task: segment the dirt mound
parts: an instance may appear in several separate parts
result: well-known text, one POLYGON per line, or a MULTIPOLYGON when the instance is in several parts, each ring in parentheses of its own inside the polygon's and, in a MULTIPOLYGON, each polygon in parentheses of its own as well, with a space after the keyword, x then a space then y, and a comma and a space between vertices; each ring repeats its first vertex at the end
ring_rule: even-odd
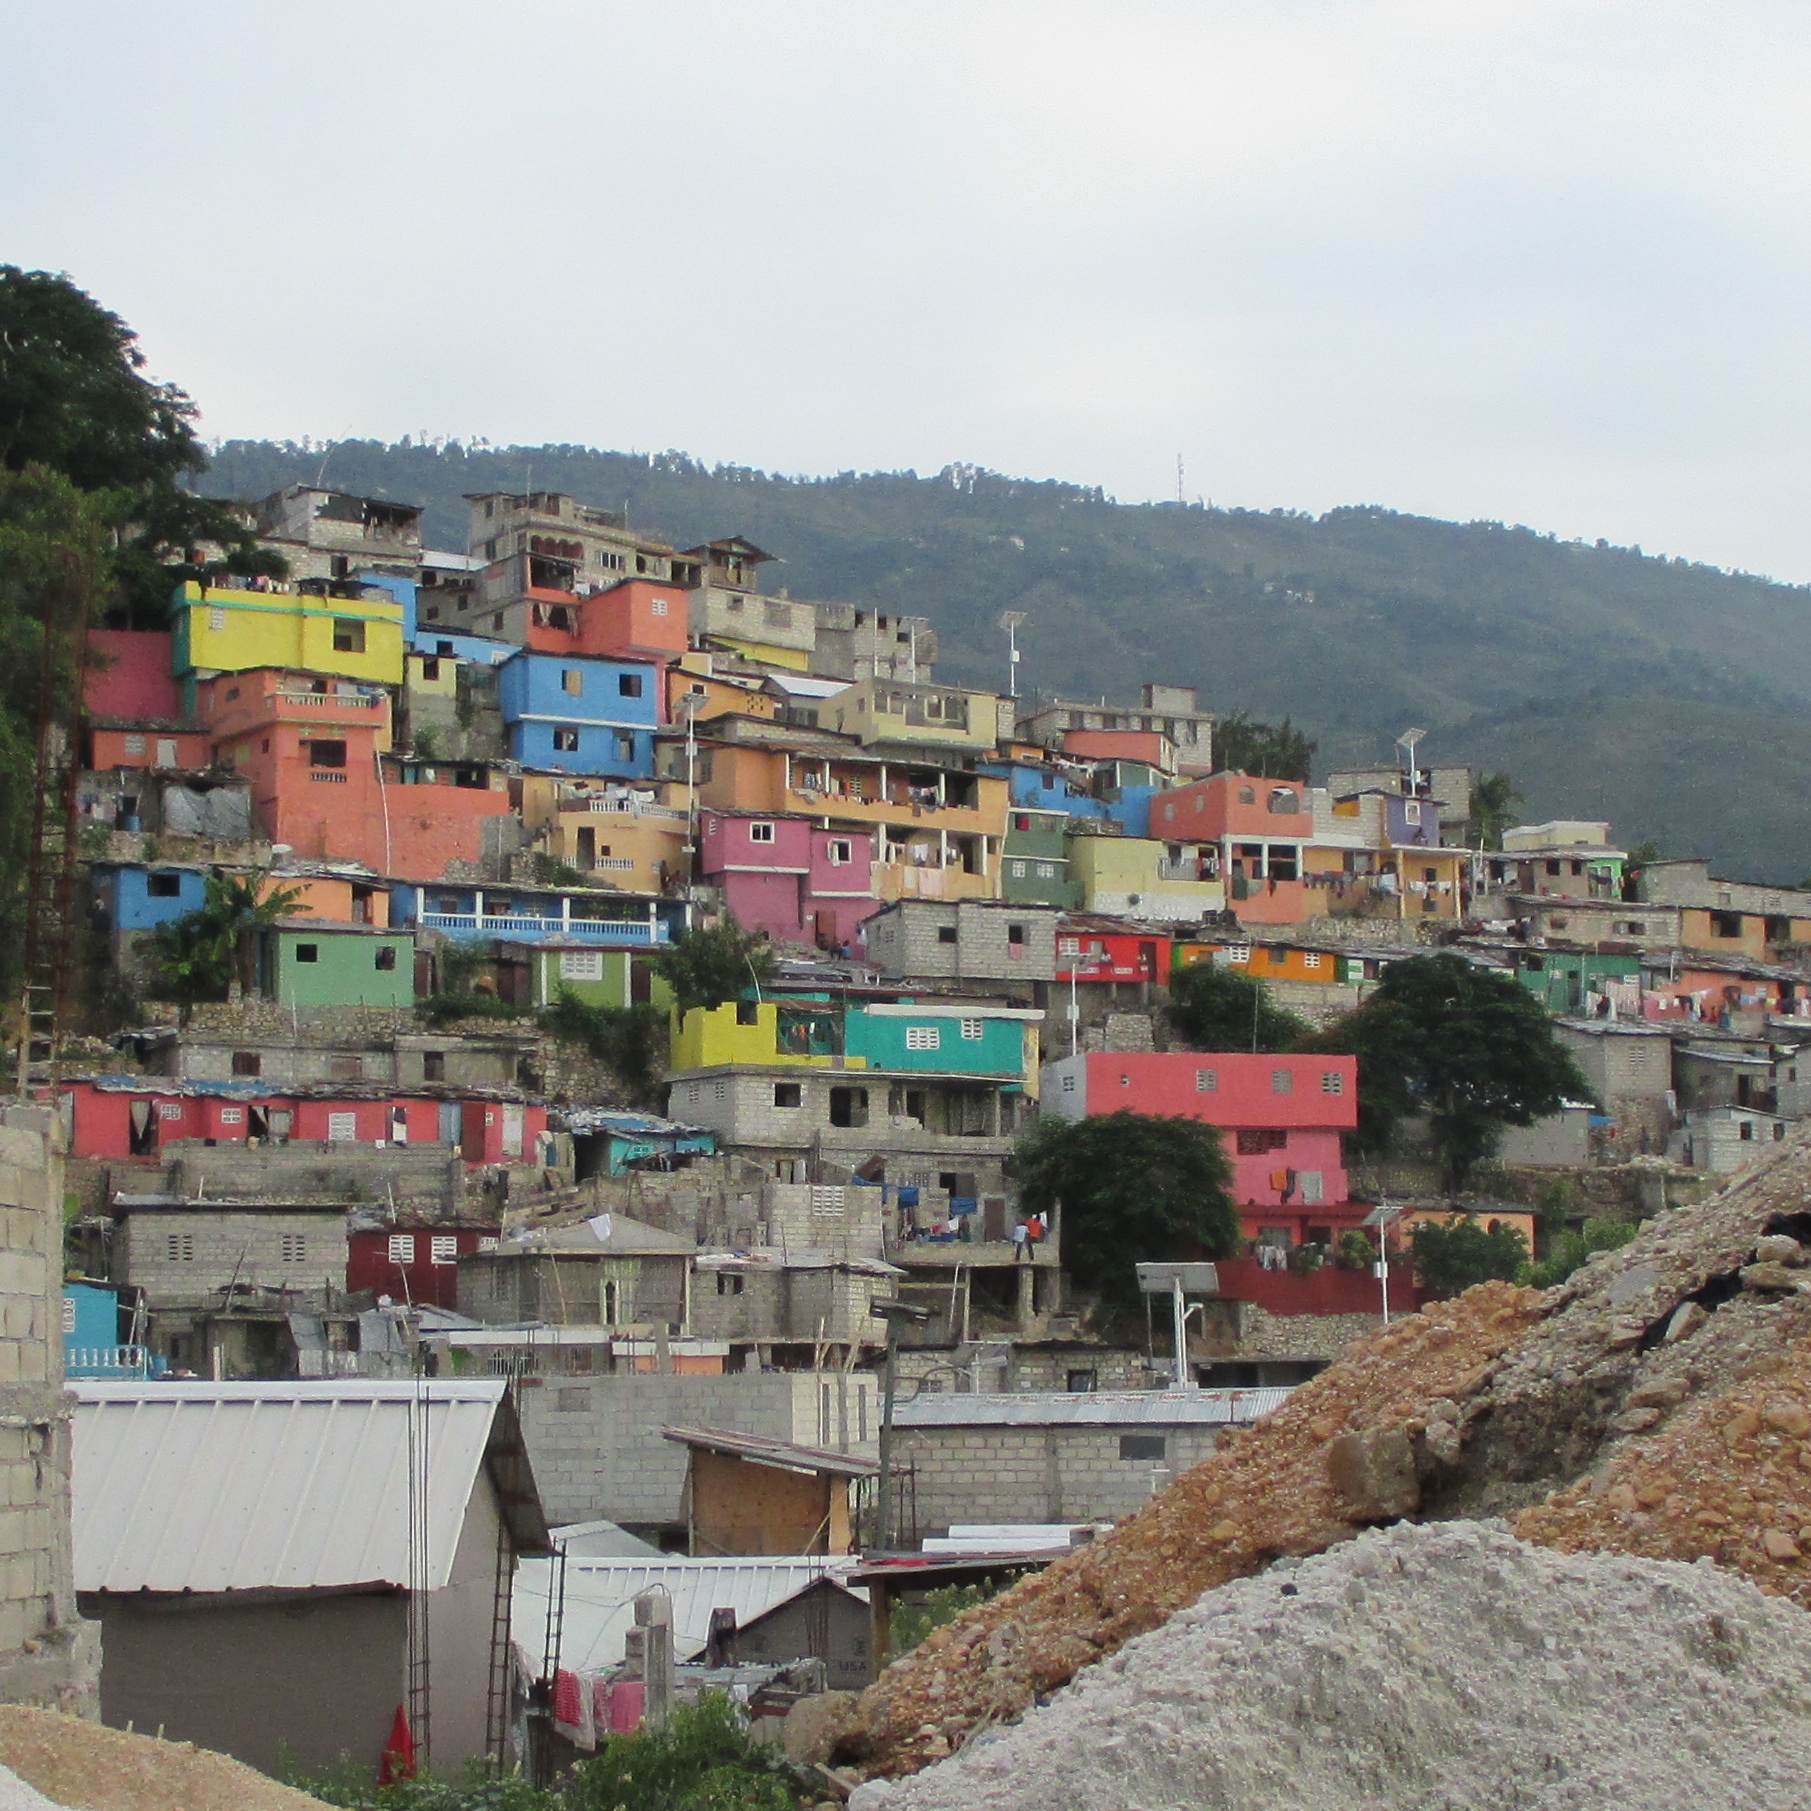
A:
POLYGON ((1352 1534, 1356 1527, 1412 1509, 1415 1484, 1411 1442, 1480 1388, 1500 1354, 1527 1331, 1542 1299, 1537 1292, 1490 1284, 1393 1327, 1294 1392, 1279 1411, 1242 1434, 1100 1539, 935 1632, 865 1693, 842 1752, 879 1772, 902 1773, 942 1756, 980 1724, 1011 1719, 1087 1665, 1162 1622, 1205 1590, 1256 1571, 1280 1555, 1312 1553, 1352 1534), (1331 1449, 1344 1449, 1349 1460, 1342 1480, 1358 1497, 1336 1491, 1331 1449))
POLYGON ((1214 1806, 1220 1811, 1344 1811, 1388 1805, 1394 1811, 1588 1811, 1636 1805, 1659 1811, 1738 1805, 1752 1811, 1802 1811, 1811 1756, 1811 1704, 1802 1684, 1811 1660, 1811 1620, 1715 1568, 1600 1556, 1564 1556, 1516 1541, 1497 1523, 1454 1522, 1377 1531, 1323 1555, 1225 1586, 1082 1677, 1047 1706, 906 1783, 872 1782, 855 1793, 850 1811, 1041 1811, 1051 1803, 1120 1807, 1214 1806))
POLYGON ((57 1804, 81 1811, 322 1811, 321 1801, 275 1782, 231 1758, 190 1745, 117 1730, 52 1711, 0 1705, 0 1764, 57 1804))
POLYGON ((1520 1512, 1518 1528, 1534 1541, 1689 1559, 1704 1555, 1811 1605, 1799 1579, 1811 1542, 1811 1136, 1800 1132, 1707 1201, 1656 1215, 1629 1245, 1598 1257, 1545 1297, 1495 1284, 1434 1307, 1361 1345, 1102 1539, 940 1630, 865 1692, 841 1755, 884 1775, 908 1772, 949 1753, 982 1726, 1008 1720, 1202 1594, 1284 1556, 1318 1552, 1363 1526, 1414 1515, 1441 1519, 1520 1512))

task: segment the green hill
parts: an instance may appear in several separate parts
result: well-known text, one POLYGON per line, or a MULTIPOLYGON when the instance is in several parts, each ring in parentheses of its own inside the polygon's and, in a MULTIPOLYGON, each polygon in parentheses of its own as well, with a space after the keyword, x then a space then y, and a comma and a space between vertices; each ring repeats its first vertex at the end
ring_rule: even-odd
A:
POLYGON ((1627 549, 1567 542, 1498 523, 1453 524, 1365 507, 1311 515, 1118 504, 1095 490, 971 470, 795 479, 738 468, 707 469, 682 455, 628 455, 568 447, 489 449, 352 442, 322 450, 264 442, 227 442, 205 481, 214 494, 256 496, 291 482, 317 482, 425 505, 430 543, 463 549, 465 491, 538 487, 627 512, 633 525, 682 544, 739 532, 782 557, 769 579, 797 596, 840 599, 931 617, 943 640, 942 675, 997 686, 1005 680, 1002 610, 1025 610, 1023 689, 1129 698, 1147 677, 1197 685, 1207 706, 1295 720, 1320 741, 1319 762, 1388 757, 1395 734, 1412 723, 1430 729, 1426 755, 1508 767, 1525 793, 1527 815, 1607 815, 1628 841, 1655 840, 1670 854, 1701 854, 1745 877, 1794 882, 1810 870, 1811 590, 1627 549))

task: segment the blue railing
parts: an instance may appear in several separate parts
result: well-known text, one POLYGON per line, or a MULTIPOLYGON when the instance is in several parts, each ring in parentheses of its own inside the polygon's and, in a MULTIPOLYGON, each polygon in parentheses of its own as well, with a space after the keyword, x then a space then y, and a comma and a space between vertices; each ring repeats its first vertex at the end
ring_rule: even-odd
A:
POLYGON ((667 926, 662 921, 651 925, 647 920, 607 920, 535 916, 454 914, 423 912, 419 918, 420 927, 454 936, 493 938, 530 942, 557 936, 601 944, 646 945, 671 940, 667 926))

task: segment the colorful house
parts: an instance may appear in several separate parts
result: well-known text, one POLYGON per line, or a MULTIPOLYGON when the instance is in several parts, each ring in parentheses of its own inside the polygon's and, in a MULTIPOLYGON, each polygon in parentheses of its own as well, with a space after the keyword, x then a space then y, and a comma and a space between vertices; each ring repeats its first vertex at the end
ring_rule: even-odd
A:
POLYGON ((819 716, 823 727, 856 736, 865 747, 877 744, 941 751, 994 751, 1001 733, 1001 702, 994 694, 870 677, 855 682, 826 703, 819 716))
POLYGON ((688 813, 680 806, 659 802, 655 786, 632 786, 613 782, 567 781, 545 775, 525 775, 518 781, 522 821, 535 851, 595 879, 595 884, 637 893, 663 893, 687 875, 688 813))
POLYGON ((84 706, 89 716, 171 722, 182 718, 183 698, 172 669, 173 641, 169 631, 132 631, 93 629, 88 634, 89 665, 83 681, 84 706))
POLYGON ((259 934, 258 979, 260 991, 286 1008, 368 1006, 407 1010, 414 1001, 414 939, 411 933, 292 917, 277 922, 259 934))
POLYGON ((1233 1192, 1250 1238, 1287 1229, 1291 1243, 1314 1242, 1317 1230, 1356 1224, 1366 1210, 1351 1205, 1340 1140, 1357 1125, 1357 1063, 1353 1057, 1181 1052, 1157 1053, 1082 1053, 1045 1065, 1043 1091, 1046 1110, 1073 1120, 1122 1110, 1201 1121, 1219 1128, 1234 1172, 1233 1192))
POLYGON ((538 1007, 551 1005, 567 992, 587 1005, 610 1008, 647 1004, 662 1008, 671 1006, 671 987, 655 972, 651 952, 600 947, 594 943, 554 936, 531 947, 529 954, 532 983, 531 1003, 538 1007))
POLYGON ((654 769, 654 732, 660 720, 663 690, 659 666, 649 663, 518 652, 498 668, 498 693, 511 757, 530 768, 631 778, 652 776, 654 769))
POLYGON ((500 1229, 495 1225, 456 1225, 435 1221, 398 1220, 377 1225, 354 1224, 349 1228, 346 1285, 348 1293, 382 1295, 412 1305, 456 1309, 459 1258, 496 1248, 500 1229))
POLYGON ((1057 927, 1055 979, 1062 984, 1166 984, 1169 971, 1169 940, 1118 919, 1085 915, 1064 916, 1057 927))
POLYGON ((539 602, 527 615, 526 646, 537 653, 642 660, 663 664, 675 661, 687 650, 687 604, 684 589, 670 583, 630 577, 606 589, 574 597, 570 603, 539 602))
POLYGON ((1009 902, 1042 904, 1066 907, 1079 903, 1079 890, 1070 879, 1066 832, 1070 819, 1063 811, 1014 807, 1009 810, 1002 850, 1001 897, 1009 902))
POLYGON ((1067 838, 1071 873, 1084 910, 1095 913, 1164 923, 1198 921, 1225 909, 1228 891, 1211 867, 1186 854, 1176 854, 1156 839, 1078 831, 1067 838))
POLYGON ((407 929, 437 931, 457 939, 487 939, 532 945, 556 939, 593 945, 655 945, 670 942, 673 932, 686 922, 687 907, 684 901, 577 889, 548 889, 451 883, 428 885, 404 883, 392 887, 391 923, 407 929))
POLYGON ((700 874, 723 893, 726 908, 744 928, 763 930, 778 940, 835 950, 855 940, 859 926, 880 908, 874 893, 875 853, 873 834, 862 830, 832 829, 801 816, 762 815, 706 810, 700 816, 700 874))
POLYGON ((173 723, 131 718, 90 718, 85 763, 91 771, 130 770, 201 771, 209 766, 212 759, 212 742, 205 731, 185 728, 173 723))
POLYGON ((212 673, 286 668, 394 687, 402 684, 405 606, 383 589, 363 586, 360 597, 331 597, 297 592, 224 590, 188 582, 178 587, 172 602, 172 671, 191 697, 195 679, 212 673))

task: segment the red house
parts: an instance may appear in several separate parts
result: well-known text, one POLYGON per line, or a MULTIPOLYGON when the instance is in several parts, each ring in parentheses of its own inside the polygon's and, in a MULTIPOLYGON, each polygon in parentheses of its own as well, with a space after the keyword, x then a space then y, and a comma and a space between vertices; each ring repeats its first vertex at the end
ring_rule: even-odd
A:
POLYGON ((1079 984, 1140 982, 1167 983, 1170 940, 1119 919, 1088 914, 1069 914, 1057 926, 1055 979, 1063 984, 1073 979, 1079 984))
POLYGON ((456 1225, 423 1221, 400 1221, 380 1227, 354 1225, 349 1234, 347 1288, 350 1293, 369 1292, 411 1304, 456 1309, 458 1258, 480 1250, 494 1248, 499 1232, 498 1226, 456 1225))
POLYGON ((169 631, 146 632, 97 629, 89 632, 90 665, 83 683, 84 703, 89 716, 154 721, 174 721, 183 718, 181 693, 173 674, 173 638, 169 631))
POLYGON ((650 659, 666 664, 676 661, 687 649, 687 597, 680 587, 631 577, 605 590, 582 595, 573 594, 560 603, 537 602, 528 615, 525 645, 535 652, 596 657, 650 659))
POLYGON ((1219 1127, 1234 1171, 1233 1191, 1248 1238, 1285 1230, 1291 1244, 1319 1241, 1361 1221, 1367 1208, 1351 1203, 1340 1138, 1357 1124, 1357 1067, 1355 1057, 1184 1052, 1155 1053, 1081 1053, 1047 1065, 1043 1072, 1042 1110, 1073 1119, 1123 1110, 1197 1120, 1219 1127))

